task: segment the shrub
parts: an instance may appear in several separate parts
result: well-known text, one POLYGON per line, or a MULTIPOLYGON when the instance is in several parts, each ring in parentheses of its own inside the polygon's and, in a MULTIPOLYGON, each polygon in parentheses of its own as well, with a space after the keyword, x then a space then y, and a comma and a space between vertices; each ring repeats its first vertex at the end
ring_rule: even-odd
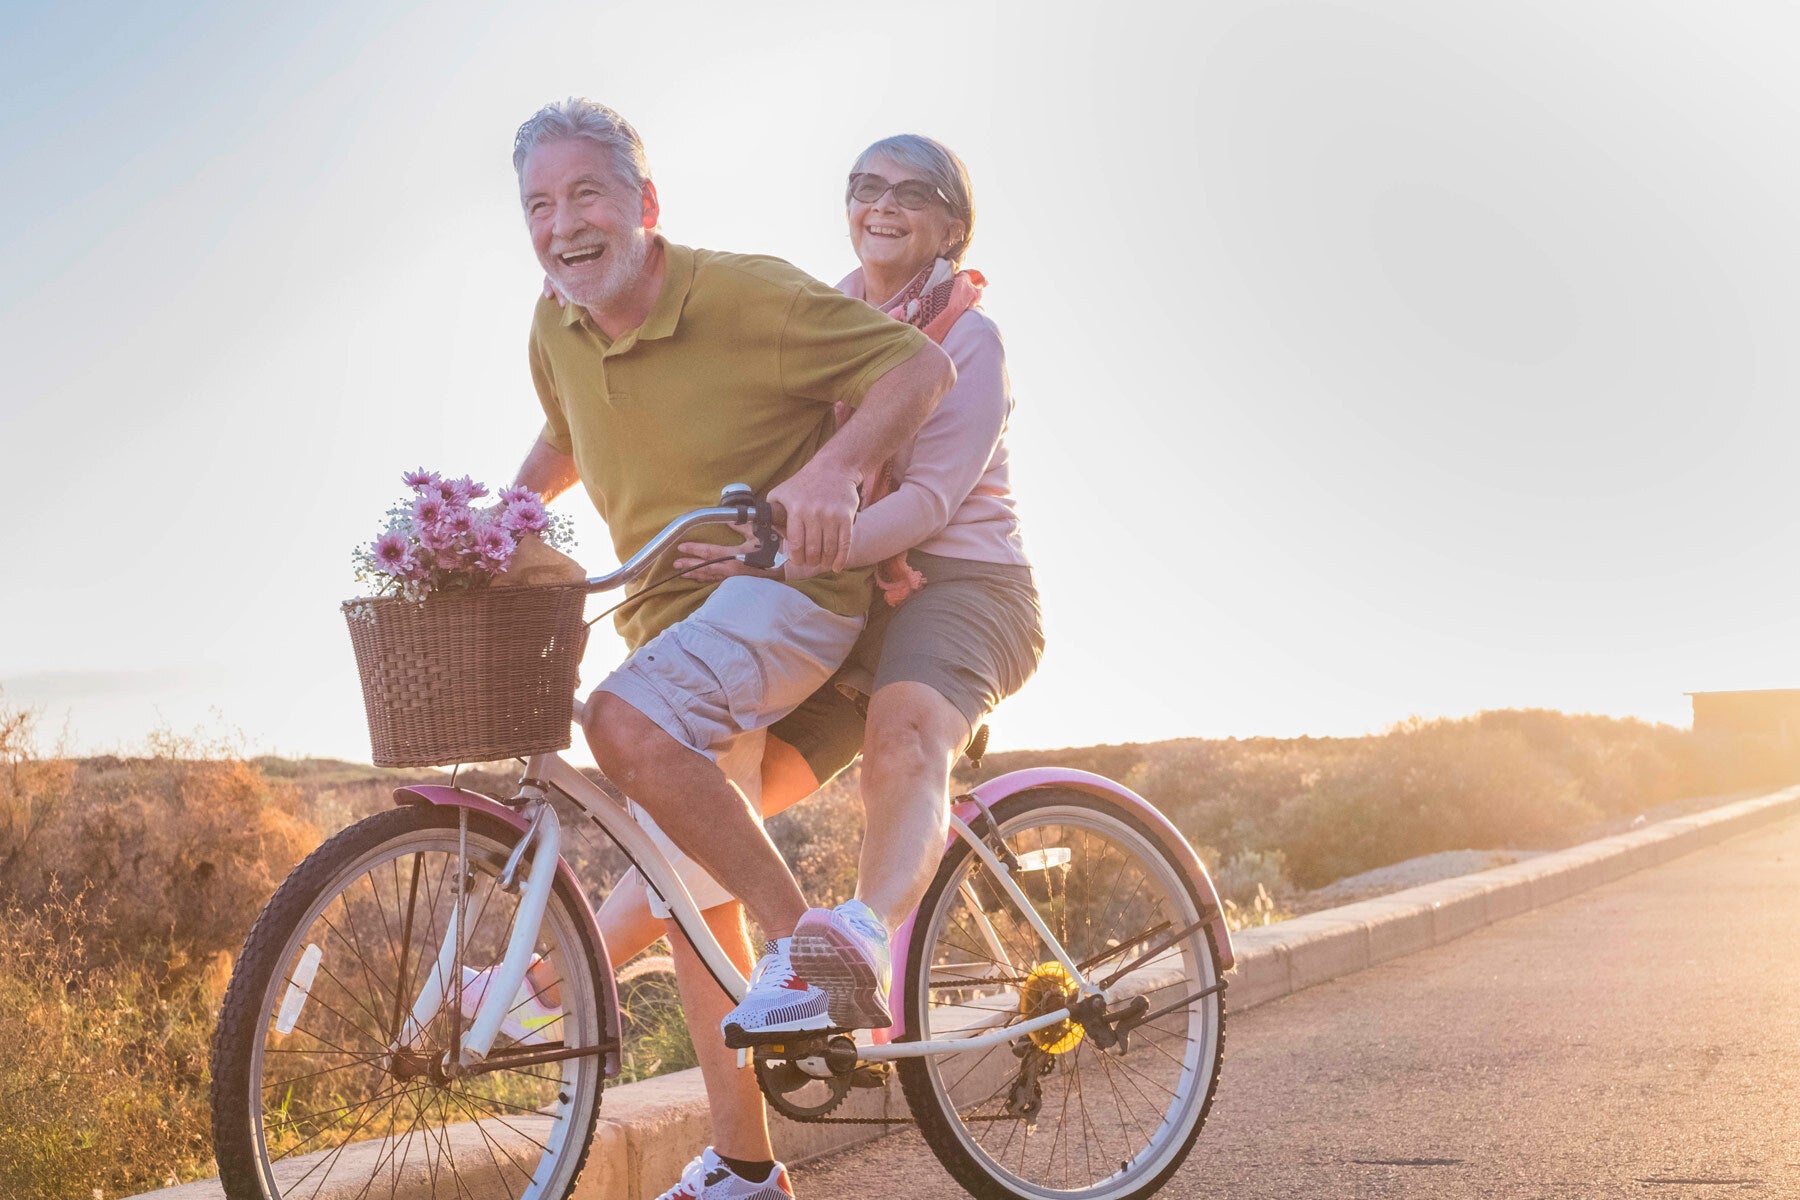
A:
POLYGON ((88 952, 160 964, 174 974, 198 970, 220 953, 235 953, 259 909, 285 875, 320 839, 319 830, 299 814, 296 789, 268 782, 254 766, 237 759, 198 758, 190 741, 154 739, 150 758, 96 758, 79 764, 38 762, 24 746, 12 749, 14 782, 1 789, 0 862, 8 897, 29 911, 53 894, 80 891, 103 898, 109 923, 106 941, 88 940, 88 952))
POLYGON ((206 1104, 207 1052, 222 975, 212 971, 172 983, 156 968, 125 962, 96 966, 90 943, 108 931, 104 911, 86 898, 51 890, 30 913, 15 904, 0 905, 0 1197, 39 1200, 82 1200, 131 1194, 211 1173, 206 1104))

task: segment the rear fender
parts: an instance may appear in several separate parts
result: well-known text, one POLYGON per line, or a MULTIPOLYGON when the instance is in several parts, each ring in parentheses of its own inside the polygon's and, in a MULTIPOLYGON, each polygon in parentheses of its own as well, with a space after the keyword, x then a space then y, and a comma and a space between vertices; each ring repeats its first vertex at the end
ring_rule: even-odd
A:
MULTIPOLYGON (((586 901, 586 894, 565 858, 558 863, 558 874, 581 901, 580 908, 601 959, 600 984, 605 1025, 604 1037, 616 1047, 605 1056, 604 1073, 608 1078, 617 1077, 621 1067, 619 1047, 622 1043, 619 1006, 613 970, 595 914, 586 901)), ((427 804, 450 807, 460 807, 482 812, 524 833, 529 829, 529 821, 520 812, 485 795, 462 789, 439 785, 417 785, 395 789, 394 800, 397 805, 427 804)))
MULTIPOLYGON (((1055 788, 1078 791, 1113 801, 1144 825, 1184 871, 1194 886, 1202 916, 1207 918, 1219 954, 1221 971, 1230 970, 1235 962, 1229 931, 1216 890, 1205 867, 1189 843, 1168 819, 1146 799, 1106 777, 1068 768, 1044 767, 1017 771, 995 777, 973 788, 971 794, 990 807, 1005 798, 1036 789, 1055 788)), ((916 911, 896 931, 893 938, 894 979, 904 978, 916 911)), ((966 797, 953 804, 953 814, 967 825, 980 816, 980 805, 966 797)), ((877 1035, 878 1041, 899 1039, 906 1034, 904 1004, 898 1004, 895 1025, 877 1035)), ((945 851, 958 840, 952 831, 945 851)))

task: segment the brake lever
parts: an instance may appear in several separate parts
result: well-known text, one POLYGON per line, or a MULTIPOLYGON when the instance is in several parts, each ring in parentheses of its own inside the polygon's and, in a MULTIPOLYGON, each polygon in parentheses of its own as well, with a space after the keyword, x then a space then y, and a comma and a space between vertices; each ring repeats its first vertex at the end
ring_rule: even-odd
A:
POLYGON ((749 524, 758 544, 757 549, 742 556, 742 560, 749 566, 765 570, 774 568, 782 537, 775 528, 773 520, 773 506, 757 497, 746 484, 732 484, 722 491, 720 506, 738 506, 739 524, 749 524))
POLYGON ((774 526, 771 508, 766 502, 757 502, 753 508, 752 531, 758 542, 758 549, 744 555, 743 560, 747 565, 761 569, 772 569, 776 564, 776 559, 780 549, 781 536, 774 526))

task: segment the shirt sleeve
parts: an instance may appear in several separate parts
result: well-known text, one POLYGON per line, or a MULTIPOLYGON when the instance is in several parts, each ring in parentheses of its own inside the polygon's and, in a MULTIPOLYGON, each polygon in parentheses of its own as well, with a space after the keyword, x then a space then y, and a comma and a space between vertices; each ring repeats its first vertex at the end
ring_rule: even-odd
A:
POLYGON ((848 567, 859 567, 877 563, 927 541, 946 527, 985 473, 1004 430, 1011 406, 1002 342, 990 322, 964 319, 951 329, 944 346, 957 369, 957 381, 924 424, 916 438, 905 476, 894 491, 857 515, 853 528, 848 567))
POLYGON ((555 388, 554 379, 542 341, 542 335, 534 325, 530 339, 529 354, 532 380, 547 420, 541 433, 542 438, 564 454, 572 455, 572 443, 566 414, 555 388))
POLYGON ((779 353, 781 386, 789 393, 826 403, 844 403, 857 408, 872 385, 887 372, 922 349, 929 341, 922 332, 820 282, 809 279, 792 295, 782 329, 779 353))

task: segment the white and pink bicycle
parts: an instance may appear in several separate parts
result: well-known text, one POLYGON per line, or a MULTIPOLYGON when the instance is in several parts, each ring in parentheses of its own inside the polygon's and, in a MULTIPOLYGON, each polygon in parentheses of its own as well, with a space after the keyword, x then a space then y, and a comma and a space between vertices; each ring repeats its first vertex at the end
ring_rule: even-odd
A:
MULTIPOLYGON (((214 1043, 212 1102, 216 1153, 228 1196, 245 1200, 418 1195, 556 1200, 571 1194, 586 1159, 606 1080, 618 1074, 621 1031, 614 972, 586 893, 563 855, 557 802, 610 837, 667 903, 720 986, 736 1000, 748 986, 709 931, 675 872, 626 810, 555 752, 527 757, 514 795, 500 799, 445 785, 399 788, 395 807, 343 830, 312 853, 279 887, 250 932, 231 979, 214 1043), (556 1018, 523 1036, 511 1010, 554 995, 556 1018), (485 972, 479 1003, 465 1003, 464 988, 485 972)), ((1185 839, 1151 804, 1114 781, 1051 767, 995 777, 955 799, 944 858, 919 908, 894 936, 895 1027, 860 1037, 832 1030, 748 1053, 769 1104, 795 1121, 827 1121, 853 1089, 901 1085, 912 1120, 949 1173, 974 1196, 1054 1200, 1128 1200, 1151 1195, 1176 1171, 1199 1135, 1217 1087, 1223 1047, 1223 973, 1233 962, 1227 926, 1208 874, 1185 839)), ((698 526, 744 520, 747 497, 729 490, 719 506, 681 516, 617 571, 588 581, 590 593, 625 585, 698 526)))

